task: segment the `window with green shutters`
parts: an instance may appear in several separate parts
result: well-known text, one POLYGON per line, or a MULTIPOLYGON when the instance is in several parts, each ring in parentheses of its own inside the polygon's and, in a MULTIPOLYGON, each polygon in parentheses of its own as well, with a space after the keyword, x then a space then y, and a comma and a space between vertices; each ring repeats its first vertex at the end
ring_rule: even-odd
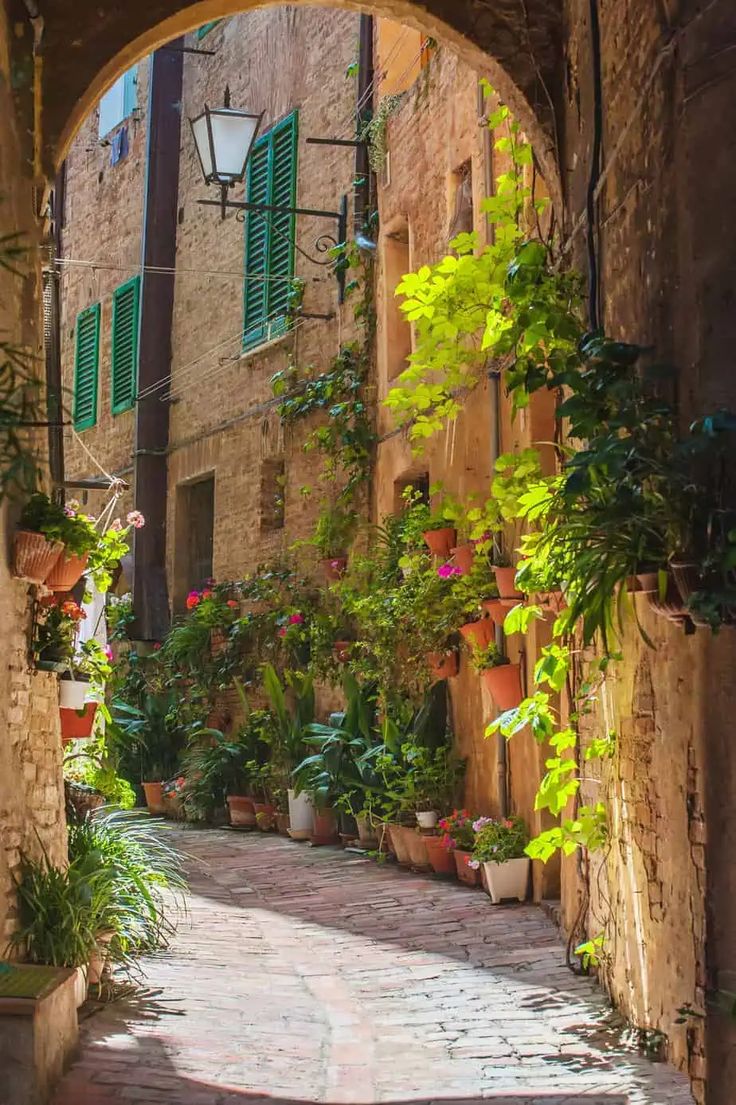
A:
POLYGON ((211 30, 219 24, 222 20, 218 19, 207 23, 198 28, 196 35, 197 39, 200 40, 206 36, 211 30))
POLYGON ((95 426, 97 419, 97 407, 101 303, 97 303, 78 313, 76 325, 73 406, 73 425, 76 430, 82 430, 95 426))
POLYGON ((140 277, 136 276, 116 289, 113 294, 112 320, 111 387, 112 414, 116 414, 129 409, 133 406, 137 386, 140 277))
MULTIPOLYGON (((245 272, 243 346, 249 348, 283 334, 286 329, 291 281, 294 274, 294 253, 295 215, 286 213, 248 211, 246 221, 245 244, 245 272)), ((257 140, 249 160, 246 188, 246 202, 293 207, 296 201, 298 114, 294 112, 257 140)))

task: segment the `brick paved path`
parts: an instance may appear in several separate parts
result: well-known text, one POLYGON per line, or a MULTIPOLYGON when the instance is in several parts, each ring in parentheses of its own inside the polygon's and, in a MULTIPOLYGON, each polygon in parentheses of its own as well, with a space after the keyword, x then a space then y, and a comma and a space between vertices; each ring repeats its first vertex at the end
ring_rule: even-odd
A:
POLYGON ((568 972, 555 928, 542 912, 530 905, 493 907, 483 892, 373 864, 358 856, 294 844, 282 838, 176 829, 171 832, 192 858, 190 915, 169 952, 145 961, 146 979, 156 998, 108 1006, 84 1022, 80 1057, 62 1083, 54 1105, 242 1105, 246 1103, 451 1102, 467 1105, 487 1099, 495 1105, 692 1105, 685 1080, 663 1065, 655 1065, 614 1045, 600 1025, 607 1004, 593 982, 568 972))

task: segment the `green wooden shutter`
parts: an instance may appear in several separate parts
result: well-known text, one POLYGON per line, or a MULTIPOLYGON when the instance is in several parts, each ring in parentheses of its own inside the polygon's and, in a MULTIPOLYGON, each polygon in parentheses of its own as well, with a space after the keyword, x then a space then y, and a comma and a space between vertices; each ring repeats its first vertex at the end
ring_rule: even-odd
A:
POLYGON ((113 294, 111 372, 111 397, 112 413, 116 414, 129 409, 133 406, 137 384, 140 277, 136 276, 116 289, 113 294))
POLYGON ((101 305, 97 303, 84 310, 77 316, 74 373, 73 422, 75 430, 82 430, 95 426, 97 419, 97 408, 100 320, 101 305))
POLYGON ((206 35, 223 20, 219 19, 207 23, 198 28, 196 35, 197 39, 200 40, 206 36, 206 35))
MULTIPOLYGON (((294 255, 295 215, 286 213, 265 213, 265 218, 257 212, 249 212, 246 221, 245 267, 246 271, 243 345, 248 348, 285 332, 291 279, 294 273, 294 255), (262 274, 266 279, 261 283, 253 278, 262 274)), ((296 183, 298 128, 298 116, 295 112, 257 140, 249 162, 246 195, 248 202, 294 207, 296 200, 296 183)))
MULTIPOLYGON (((254 277, 266 276, 268 264, 268 219, 257 212, 248 212, 246 220, 245 257, 244 313, 243 344, 247 347, 257 344, 264 339, 266 329, 265 322, 267 311, 267 281, 254 279, 254 277)), ((250 157, 247 178, 247 202, 269 203, 270 135, 264 135, 255 145, 250 157)))

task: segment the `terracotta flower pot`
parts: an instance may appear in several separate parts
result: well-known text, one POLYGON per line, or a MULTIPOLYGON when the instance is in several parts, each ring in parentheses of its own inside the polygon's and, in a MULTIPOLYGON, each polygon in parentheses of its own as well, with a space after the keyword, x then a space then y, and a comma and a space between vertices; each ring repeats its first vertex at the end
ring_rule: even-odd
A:
POLYGON ((142 786, 145 795, 147 807, 150 813, 158 816, 163 815, 164 811, 162 788, 162 782, 143 782, 142 786))
POLYGON ((475 557, 475 546, 471 543, 466 543, 462 545, 453 547, 451 551, 452 556, 455 566, 458 567, 464 576, 471 573, 475 557))
POLYGON ((457 654, 453 651, 449 652, 432 652, 427 654, 427 661, 430 675, 434 681, 455 677, 458 673, 458 665, 457 654))
POLYGON ((62 553, 64 547, 62 542, 56 541, 51 542, 46 539, 43 534, 18 529, 14 537, 14 575, 35 584, 43 583, 62 553))
POLYGON ((495 631, 494 622, 489 618, 481 618, 480 620, 468 623, 460 627, 459 632, 467 643, 472 647, 473 645, 479 649, 484 649, 495 640, 495 631))
POLYGON ((526 898, 530 864, 530 858, 522 857, 499 863, 487 862, 482 864, 486 891, 495 905, 505 899, 515 898, 522 903, 526 898))
POLYGON ((682 561, 670 561, 670 567, 676 587, 685 608, 693 593, 701 588, 702 585, 697 563, 682 561))
POLYGON ((472 859, 472 852, 455 849, 453 852, 457 876, 460 881, 469 886, 476 887, 481 885, 480 869, 471 868, 469 864, 472 859))
POLYGON ((668 574, 667 585, 664 598, 660 598, 659 591, 649 593, 647 596, 650 606, 654 613, 680 625, 685 622, 689 615, 680 593, 672 576, 668 574))
POLYGON ((284 836, 288 836, 289 832, 289 826, 290 822, 288 813, 283 813, 279 812, 276 816, 276 825, 278 833, 284 836))
POLYGON ((341 640, 333 642, 333 654, 337 662, 341 664, 349 662, 352 643, 353 642, 345 640, 341 640))
POLYGON ((482 671, 483 680, 491 694, 498 710, 502 712, 518 706, 522 700, 522 692, 520 672, 520 665, 511 663, 496 666, 482 671))
POLYGON ((449 559, 451 551, 456 544, 457 534, 456 529, 449 527, 425 531, 423 534, 423 539, 433 555, 445 559, 449 559))
POLYGON ((90 955, 87 970, 87 985, 100 985, 109 963, 109 945, 115 933, 110 930, 97 934, 97 947, 90 955))
POLYGON ((228 639, 224 631, 218 628, 210 629, 210 651, 212 656, 216 656, 222 654, 227 647, 228 639))
POLYGON ((414 829, 406 829, 406 835, 405 840, 409 853, 410 861, 412 868, 423 870, 427 870, 430 866, 428 854, 425 843, 425 839, 420 832, 414 829))
POLYGON ((424 836, 424 842, 429 862, 431 866, 437 874, 455 876, 457 871, 453 852, 444 846, 442 836, 424 836))
POLYGON ((407 834, 412 831, 397 823, 390 823, 387 827, 389 833, 390 843, 390 847, 400 865, 407 866, 411 866, 411 854, 407 834))
POLYGON ((363 814, 356 817, 359 842, 362 847, 369 849, 374 849, 378 847, 378 842, 371 818, 367 815, 363 814))
POLYGON ((233 826, 246 827, 255 827, 257 824, 255 806, 253 801, 249 796, 235 795, 228 795, 226 799, 228 806, 230 818, 230 822, 233 826))
POLYGON ((626 585, 628 593, 658 594, 659 590, 659 574, 657 570, 652 572, 641 572, 627 578, 626 585))
POLYGON ((494 566, 493 569, 495 575, 499 593, 500 600, 508 605, 515 605, 518 601, 524 597, 522 592, 517 589, 515 585, 516 568, 512 567, 506 567, 494 566))
POLYGON ((343 556, 337 556, 333 557, 322 559, 322 567, 325 575, 328 580, 333 581, 339 580, 344 574, 347 568, 347 557, 343 556))
POLYGON ((66 592, 71 590, 79 580, 86 568, 88 561, 88 553, 81 556, 68 555, 63 550, 45 579, 46 585, 56 592, 66 592))
POLYGON ((496 625, 502 627, 508 612, 509 607, 499 598, 494 598, 481 601, 481 606, 484 611, 496 625))
POLYGON ((562 590, 542 592, 536 595, 536 603, 543 608, 544 611, 556 615, 567 606, 562 590))
POLYGON ((274 826, 276 814, 275 807, 269 803, 263 803, 253 802, 256 818, 257 828, 264 833, 272 830, 274 826))
POLYGON ((61 729, 62 739, 83 739, 91 735, 98 706, 97 702, 88 702, 82 711, 60 707, 61 729))
POLYGON ((328 845, 338 842, 337 822, 334 811, 330 809, 317 810, 315 807, 313 815, 313 828, 310 838, 311 843, 316 846, 328 845))

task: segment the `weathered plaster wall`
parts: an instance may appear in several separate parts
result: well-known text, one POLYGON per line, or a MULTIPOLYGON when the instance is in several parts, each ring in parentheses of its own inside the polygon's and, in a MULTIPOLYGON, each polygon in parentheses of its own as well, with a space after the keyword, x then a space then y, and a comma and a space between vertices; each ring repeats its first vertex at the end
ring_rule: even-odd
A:
MULTIPOLYGON (((66 850, 58 705, 57 677, 31 670, 29 660, 31 621, 30 587, 11 575, 13 533, 18 513, 17 506, 5 502, 0 508, 0 752, 0 956, 15 925, 16 908, 13 879, 18 876, 22 852, 39 859, 42 845, 53 862, 63 862, 66 850)), ((18 277, 0 269, 0 333, 3 339, 24 346, 37 357, 41 354, 39 331, 39 276, 33 251, 40 231, 33 212, 28 149, 20 138, 28 124, 28 93, 31 79, 29 37, 15 39, 16 56, 12 66, 15 88, 11 85, 11 33, 6 3, 0 4, 0 168, 0 236, 20 231, 29 250, 26 276, 18 277)), ((43 455, 45 443, 41 432, 35 443, 43 455)))

